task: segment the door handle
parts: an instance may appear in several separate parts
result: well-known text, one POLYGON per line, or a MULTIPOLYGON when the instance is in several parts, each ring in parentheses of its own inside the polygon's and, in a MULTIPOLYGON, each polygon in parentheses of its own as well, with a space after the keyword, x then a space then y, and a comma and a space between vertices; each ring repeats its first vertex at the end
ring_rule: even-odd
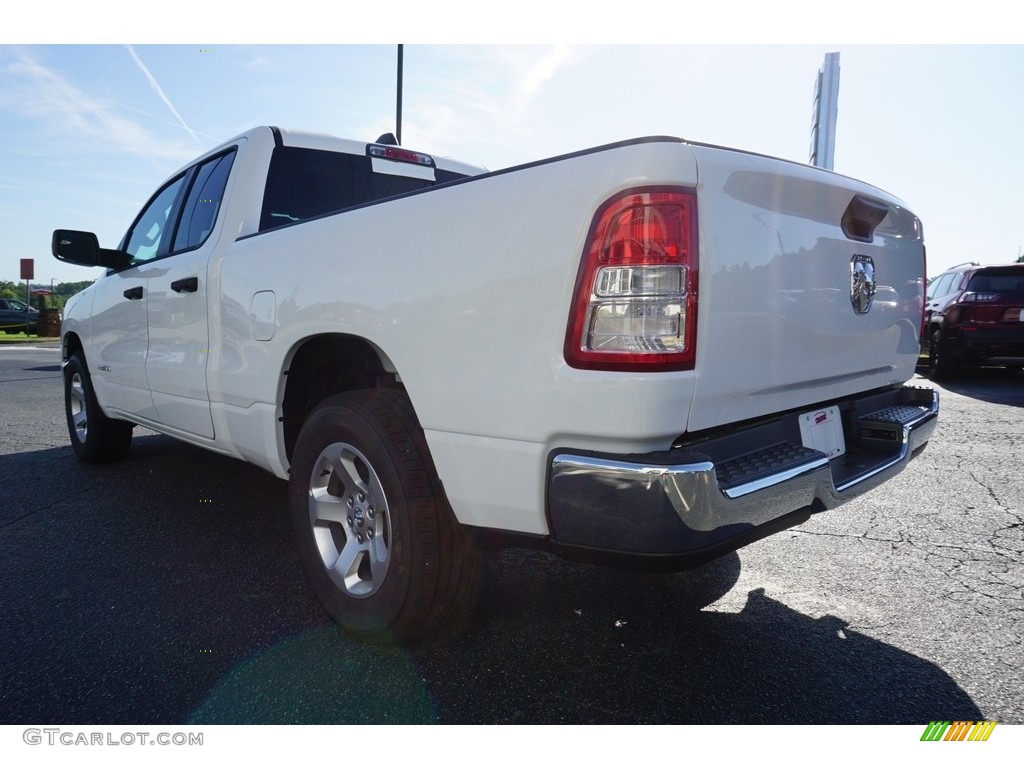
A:
POLYGON ((171 283, 171 289, 175 292, 181 293, 184 292, 196 292, 198 289, 198 278, 194 276, 177 280, 171 283))
POLYGON ((123 292, 124 297, 130 300, 138 300, 143 298, 143 290, 142 286, 138 286, 124 291, 123 292))

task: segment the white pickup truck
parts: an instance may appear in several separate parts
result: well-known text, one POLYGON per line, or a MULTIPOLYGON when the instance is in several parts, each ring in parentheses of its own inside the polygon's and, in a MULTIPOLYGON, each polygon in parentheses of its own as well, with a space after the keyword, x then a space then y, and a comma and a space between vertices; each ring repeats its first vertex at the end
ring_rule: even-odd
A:
POLYGON ((707 561, 846 501, 897 474, 931 436, 939 409, 934 390, 905 385, 917 363, 924 293, 925 253, 920 222, 899 200, 867 184, 800 164, 670 137, 645 137, 494 172, 402 148, 387 135, 372 144, 260 126, 218 147, 173 175, 146 204, 116 249, 102 249, 92 233, 57 229, 51 250, 65 262, 108 268, 107 274, 67 303, 62 332, 67 421, 73 450, 86 463, 123 458, 136 424, 263 467, 289 482, 296 543, 314 591, 328 613, 353 635, 408 640, 449 626, 473 601, 483 540, 579 551, 679 568, 707 561))

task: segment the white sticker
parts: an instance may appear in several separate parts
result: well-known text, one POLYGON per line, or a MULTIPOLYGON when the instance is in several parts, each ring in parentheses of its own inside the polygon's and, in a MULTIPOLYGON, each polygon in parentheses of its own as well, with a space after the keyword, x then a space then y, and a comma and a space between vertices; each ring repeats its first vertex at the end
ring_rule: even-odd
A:
POLYGON ((804 446, 824 453, 830 459, 845 453, 845 442, 839 410, 837 406, 831 406, 826 408, 802 414, 799 418, 802 442, 804 446))

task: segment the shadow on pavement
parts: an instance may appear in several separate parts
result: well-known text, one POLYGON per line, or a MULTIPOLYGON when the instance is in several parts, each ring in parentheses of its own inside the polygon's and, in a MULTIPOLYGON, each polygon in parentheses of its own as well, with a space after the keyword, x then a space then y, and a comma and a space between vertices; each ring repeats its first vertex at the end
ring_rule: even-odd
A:
POLYGON ((935 718, 982 719, 979 709, 948 675, 932 663, 847 628, 840 617, 806 617, 757 589, 738 614, 699 610, 735 585, 741 559, 735 554, 685 574, 641 574, 570 562, 537 552, 506 550, 490 560, 480 606, 470 629, 452 640, 407 650, 361 645, 328 624, 306 586, 290 540, 284 483, 259 469, 158 436, 141 436, 122 464, 83 468, 65 447, 3 456, 0 482, 17 492, 0 517, 0 722, 69 724, 258 723, 925 723, 935 718))
MULTIPOLYGON (((990 367, 964 370, 951 377, 940 380, 936 384, 946 390, 978 400, 995 404, 1024 407, 1024 372, 1010 370, 1003 368, 990 367)), ((931 384, 927 377, 923 383, 931 384)), ((919 370, 923 377, 924 372, 919 370)))

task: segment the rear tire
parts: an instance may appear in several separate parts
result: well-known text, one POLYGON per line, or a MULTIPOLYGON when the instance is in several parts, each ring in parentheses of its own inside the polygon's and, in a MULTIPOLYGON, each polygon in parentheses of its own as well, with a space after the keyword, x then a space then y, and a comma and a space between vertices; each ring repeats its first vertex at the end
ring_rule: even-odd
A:
POLYGON ((298 552, 314 594, 331 618, 352 635, 381 642, 405 642, 450 630, 461 614, 471 608, 479 580, 480 558, 448 505, 431 460, 423 433, 406 396, 397 390, 360 390, 330 397, 315 408, 303 426, 296 443, 290 475, 290 505, 298 552))
POLYGON ((126 456, 131 444, 133 423, 107 417, 101 409, 96 398, 87 366, 81 352, 75 352, 64 365, 65 407, 71 445, 79 459, 87 463, 101 463, 117 461, 126 456))
POLYGON ((949 360, 948 347, 944 335, 940 329, 935 329, 931 335, 929 346, 929 363, 928 368, 929 378, 936 380, 951 378, 955 372, 955 365, 949 360))

